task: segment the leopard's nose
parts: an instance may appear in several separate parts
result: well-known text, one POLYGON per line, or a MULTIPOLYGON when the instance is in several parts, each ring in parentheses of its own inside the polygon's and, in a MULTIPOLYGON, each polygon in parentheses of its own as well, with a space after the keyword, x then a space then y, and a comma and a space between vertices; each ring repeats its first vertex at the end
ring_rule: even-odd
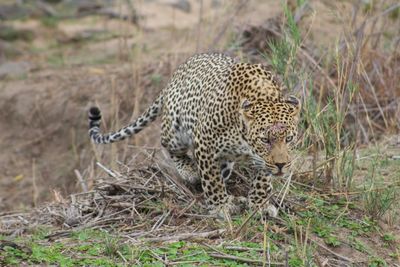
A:
POLYGON ((283 167, 287 164, 285 163, 276 163, 274 164, 278 167, 279 171, 282 171, 283 167))

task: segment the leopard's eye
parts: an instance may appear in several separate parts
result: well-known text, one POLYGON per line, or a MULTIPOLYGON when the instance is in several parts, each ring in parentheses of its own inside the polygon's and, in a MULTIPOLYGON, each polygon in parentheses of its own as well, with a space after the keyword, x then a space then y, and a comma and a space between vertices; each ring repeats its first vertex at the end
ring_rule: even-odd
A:
POLYGON ((292 141, 293 140, 293 136, 291 135, 286 137, 286 142, 288 143, 292 141))
POLYGON ((265 137, 262 137, 260 138, 261 142, 262 142, 266 144, 270 144, 270 142, 269 138, 265 137))

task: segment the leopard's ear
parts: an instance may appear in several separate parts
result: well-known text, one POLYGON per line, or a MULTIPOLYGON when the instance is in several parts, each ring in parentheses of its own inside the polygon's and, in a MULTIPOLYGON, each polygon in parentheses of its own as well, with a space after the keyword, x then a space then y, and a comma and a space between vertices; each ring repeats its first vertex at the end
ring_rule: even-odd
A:
POLYGON ((289 95, 285 100, 286 103, 291 105, 293 108, 292 116, 293 115, 297 115, 301 109, 301 104, 300 100, 296 97, 292 95, 289 95))
POLYGON ((241 101, 240 112, 244 117, 244 118, 248 120, 253 118, 253 115, 251 109, 253 105, 253 103, 251 101, 247 99, 244 99, 241 101))
POLYGON ((271 64, 263 63, 259 64, 259 65, 264 71, 272 73, 273 72, 273 68, 271 64))

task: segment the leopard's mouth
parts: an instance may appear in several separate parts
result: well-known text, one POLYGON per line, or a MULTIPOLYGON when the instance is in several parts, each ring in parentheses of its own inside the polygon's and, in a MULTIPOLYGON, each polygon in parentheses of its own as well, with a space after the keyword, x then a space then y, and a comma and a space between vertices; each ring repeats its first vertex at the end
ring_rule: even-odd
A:
POLYGON ((275 168, 271 173, 275 176, 279 176, 280 177, 286 175, 284 174, 288 174, 287 173, 286 169, 279 169, 275 168))

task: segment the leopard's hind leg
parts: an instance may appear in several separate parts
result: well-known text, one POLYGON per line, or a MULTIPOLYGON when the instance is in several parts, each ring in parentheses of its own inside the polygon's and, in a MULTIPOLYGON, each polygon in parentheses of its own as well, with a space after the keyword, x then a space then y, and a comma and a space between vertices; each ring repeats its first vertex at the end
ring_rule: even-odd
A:
POLYGON ((185 132, 180 119, 172 117, 167 116, 163 118, 162 131, 161 141, 162 145, 168 152, 178 172, 183 179, 187 182, 192 185, 197 185, 200 180, 196 165, 194 161, 188 154, 191 148, 191 142, 192 144, 190 133, 185 132))
POLYGON ((177 170, 181 177, 190 184, 192 185, 196 185, 199 183, 200 179, 198 174, 196 165, 192 158, 187 155, 186 153, 182 154, 172 150, 167 151, 169 152, 171 158, 174 163, 177 170))

